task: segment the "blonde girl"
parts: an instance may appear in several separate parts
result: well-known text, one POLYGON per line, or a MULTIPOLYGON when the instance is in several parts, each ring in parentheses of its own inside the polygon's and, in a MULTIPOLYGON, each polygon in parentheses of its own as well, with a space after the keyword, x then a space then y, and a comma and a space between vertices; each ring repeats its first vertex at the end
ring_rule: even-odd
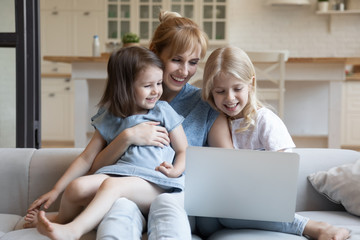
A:
MULTIPOLYGON (((256 92, 256 76, 254 67, 250 59, 244 51, 236 47, 223 47, 215 50, 209 57, 205 65, 202 96, 207 101, 216 109, 227 116, 231 130, 234 148, 276 151, 283 151, 295 147, 290 135, 281 119, 270 110, 264 107, 262 103, 257 99, 256 92)), ((233 228, 254 228, 288 233, 291 234, 308 236, 314 239, 339 239, 343 240, 348 238, 349 234, 348 230, 342 228, 338 228, 326 223, 313 221, 299 215, 295 214, 293 223, 239 220, 229 219, 219 219, 199 218, 197 223, 201 232, 208 236, 214 231, 224 227, 233 228), (213 225, 213 229, 208 228, 213 225)))

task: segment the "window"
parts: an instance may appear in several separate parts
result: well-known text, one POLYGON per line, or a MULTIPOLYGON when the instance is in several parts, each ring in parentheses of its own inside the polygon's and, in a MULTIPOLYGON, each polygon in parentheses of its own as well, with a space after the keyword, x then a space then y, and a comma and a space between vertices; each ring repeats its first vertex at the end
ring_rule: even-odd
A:
POLYGON ((198 23, 209 36, 210 44, 225 43, 227 38, 226 35, 226 21, 227 17, 226 10, 226 0, 169 0, 108 0, 107 3, 107 36, 109 41, 116 41, 120 42, 123 35, 128 32, 132 32, 138 34, 142 43, 147 44, 159 23, 158 16, 161 9, 174 11, 179 13, 183 16, 191 19, 198 23))

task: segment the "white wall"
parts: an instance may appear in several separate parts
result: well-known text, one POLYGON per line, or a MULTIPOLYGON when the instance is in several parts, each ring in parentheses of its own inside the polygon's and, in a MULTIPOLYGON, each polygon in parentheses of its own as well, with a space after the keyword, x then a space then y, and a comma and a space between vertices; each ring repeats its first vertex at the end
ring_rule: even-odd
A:
MULTIPOLYGON (((15 147, 16 143, 15 134, 15 103, 15 48, 0 48, 0 108, 2 112, 0 116, 0 147, 15 147)), ((15 9, 13 0, 0 0, 0 32, 15 32, 15 9)))
POLYGON ((229 26, 228 31, 229 43, 240 47, 249 51, 251 50, 288 49, 291 57, 360 57, 360 13, 344 15, 316 15, 317 0, 310 0, 311 5, 301 6, 270 6, 266 5, 266 0, 228 0, 228 17, 229 26), (331 29, 328 28, 331 21, 331 29))

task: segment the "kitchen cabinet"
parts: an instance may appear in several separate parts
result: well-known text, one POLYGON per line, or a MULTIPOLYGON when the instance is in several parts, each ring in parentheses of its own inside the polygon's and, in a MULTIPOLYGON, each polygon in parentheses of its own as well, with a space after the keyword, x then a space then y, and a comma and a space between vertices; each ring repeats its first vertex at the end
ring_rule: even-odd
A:
POLYGON ((105 0, 41 0, 40 4, 41 38, 41 47, 42 61, 41 65, 42 73, 42 81, 42 139, 45 141, 74 141, 74 95, 72 79, 70 79, 71 69, 71 65, 63 63, 48 61, 43 61, 43 56, 47 55, 70 56, 92 56, 92 43, 94 35, 99 35, 102 52, 105 45, 105 0), (66 73, 68 77, 64 77, 66 73))
POLYGON ((72 27, 73 23, 73 19, 72 12, 63 10, 43 10, 40 17, 41 23, 41 53, 44 55, 52 54, 61 55, 71 55, 73 50, 73 43, 72 38, 73 34, 72 27))
POLYGON ((54 77, 49 78, 42 78, 42 92, 41 96, 42 108, 41 114, 42 132, 42 141, 74 141, 74 127, 73 120, 74 116, 73 109, 74 103, 73 90, 73 86, 71 78, 54 77))
POLYGON ((75 10, 84 11, 104 11, 104 7, 105 3, 104 0, 73 0, 73 5, 75 10))
POLYGON ((117 41, 120 42, 123 35, 128 32, 133 32, 139 35, 141 44, 147 44, 159 23, 158 16, 161 9, 169 9, 193 20, 200 25, 209 36, 210 44, 225 44, 227 39, 226 35, 227 23, 227 11, 226 13, 227 4, 226 0, 203 0, 199 1, 193 0, 142 0, 134 1, 108 0, 107 5, 107 40, 111 42, 117 41))
POLYGON ((43 0, 45 5, 41 12, 41 43, 42 41, 41 49, 42 55, 61 55, 59 56, 79 55, 90 56, 92 53, 92 40, 94 35, 99 35, 100 40, 104 39, 104 12, 100 6, 104 6, 104 0, 95 0, 87 1, 80 6, 81 1, 77 0, 66 0, 69 5, 73 6, 71 9, 63 8, 59 1, 55 1, 61 5, 49 4, 54 1, 48 0, 43 0))
POLYGON ((56 0, 40 0, 40 9, 43 10, 69 10, 73 9, 73 1, 75 0, 60 0, 62 1, 56 0))
POLYGON ((75 11, 73 15, 73 41, 74 49, 72 54, 78 56, 88 56, 92 55, 92 44, 94 35, 98 35, 100 39, 100 43, 101 49, 103 49, 104 43, 104 36, 104 13, 100 11, 75 11))
POLYGON ((343 105, 342 110, 343 108, 342 115, 342 146, 349 147, 360 146, 360 87, 360 81, 346 81, 343 87, 343 105))
POLYGON ((62 1, 56 0, 40 0, 40 9, 43 10, 95 10, 99 11, 104 9, 104 1, 102 0, 60 0, 62 1))
MULTIPOLYGON (((63 1, 47 0, 42 0, 41 5, 41 13, 40 17, 41 25, 41 52, 42 56, 47 55, 70 56, 92 56, 92 43, 94 35, 99 35, 100 41, 105 38, 104 21, 104 0, 86 0, 86 5, 83 1, 77 0, 67 0, 63 1)), ((48 62, 44 62, 42 59, 42 73, 71 73, 71 67, 67 64, 48 62)), ((104 43, 100 46, 103 50, 104 43)))

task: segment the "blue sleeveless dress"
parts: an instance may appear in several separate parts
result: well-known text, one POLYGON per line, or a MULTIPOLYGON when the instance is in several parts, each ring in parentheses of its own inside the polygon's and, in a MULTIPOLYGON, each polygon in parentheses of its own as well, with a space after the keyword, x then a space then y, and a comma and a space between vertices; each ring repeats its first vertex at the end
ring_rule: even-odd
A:
MULTIPOLYGON (((136 176, 158 185, 160 187, 168 191, 180 191, 184 189, 184 176, 183 174, 177 178, 170 178, 158 171, 155 171, 155 168, 165 161, 173 163, 175 153, 171 146, 167 146, 163 148, 152 146, 139 146, 131 145, 115 164, 100 168, 95 174, 100 174, 98 173, 125 176, 136 176)), ((134 115, 124 118, 114 116, 105 109, 101 108, 96 115, 91 118, 93 126, 97 129, 108 144, 115 139, 117 135, 125 129, 132 127, 140 123, 148 121, 157 121, 170 132, 182 123, 184 119, 182 116, 178 115, 168 103, 164 101, 158 101, 153 109, 149 110, 147 114, 134 115)))

